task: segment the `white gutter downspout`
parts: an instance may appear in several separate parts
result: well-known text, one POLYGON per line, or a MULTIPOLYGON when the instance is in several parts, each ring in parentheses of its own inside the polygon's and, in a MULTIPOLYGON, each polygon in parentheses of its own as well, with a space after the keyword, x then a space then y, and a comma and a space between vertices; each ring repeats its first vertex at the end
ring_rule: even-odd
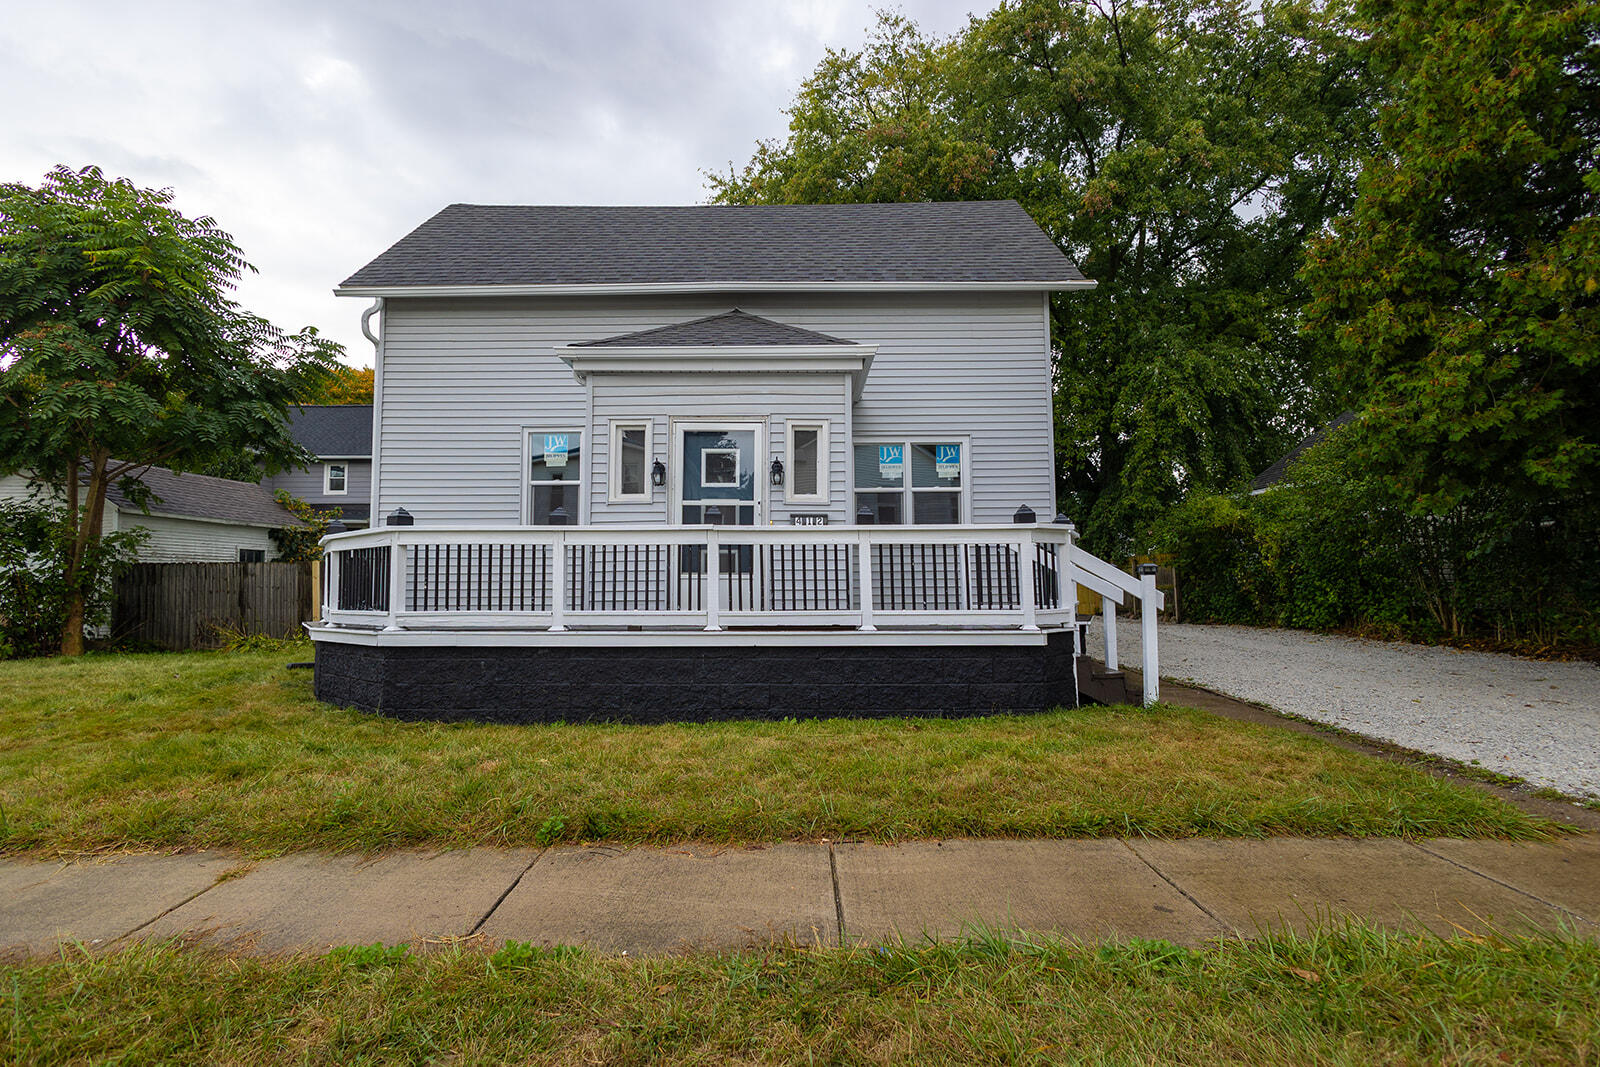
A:
POLYGON ((374 346, 373 424, 371 438, 371 458, 372 464, 368 529, 376 529, 382 525, 379 507, 381 432, 381 414, 384 356, 383 334, 386 316, 379 320, 378 333, 374 334, 370 327, 370 319, 384 309, 385 299, 379 296, 361 316, 361 332, 374 346))

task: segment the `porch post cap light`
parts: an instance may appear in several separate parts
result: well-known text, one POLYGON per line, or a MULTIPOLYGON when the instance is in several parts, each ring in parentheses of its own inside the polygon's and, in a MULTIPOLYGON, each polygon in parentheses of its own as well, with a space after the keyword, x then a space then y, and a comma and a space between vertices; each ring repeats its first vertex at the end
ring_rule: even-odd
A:
POLYGON ((770 484, 774 487, 782 487, 784 479, 784 466, 781 460, 774 458, 770 466, 770 484))
POLYGON ((566 525, 569 516, 564 506, 559 505, 550 512, 549 519, 550 525, 561 526, 566 525))
POLYGON ((1136 571, 1139 576, 1156 575, 1158 572, 1158 565, 1153 563, 1142 563, 1137 566, 1136 571))
POLYGON ((414 518, 404 507, 397 507, 396 510, 386 517, 385 524, 389 526, 409 526, 414 525, 414 518))
POLYGON ((868 505, 864 503, 857 509, 856 515, 857 525, 869 525, 874 524, 874 514, 872 508, 868 505))
POLYGON ((1071 525, 1071 521, 1065 513, 1058 512, 1053 521, 1054 524, 1071 525))
POLYGON ((349 527, 338 519, 333 519, 325 526, 325 535, 330 535, 348 532, 349 527))
POLYGON ((651 481, 653 486, 657 487, 661 487, 665 486, 667 473, 665 466, 658 458, 653 463, 651 474, 651 481))
POLYGON ((1018 508, 1013 517, 1013 522, 1019 524, 1027 524, 1037 522, 1036 514, 1028 505, 1024 504, 1018 508))

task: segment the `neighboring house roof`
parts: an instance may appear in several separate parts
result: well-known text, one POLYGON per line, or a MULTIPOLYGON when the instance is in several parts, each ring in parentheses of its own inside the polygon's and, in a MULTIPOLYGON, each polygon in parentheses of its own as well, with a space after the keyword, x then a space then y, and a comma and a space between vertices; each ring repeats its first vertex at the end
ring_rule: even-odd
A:
POLYGON ((395 287, 700 287, 761 284, 784 286, 898 283, 930 287, 984 283, 1041 288, 1068 288, 1091 285, 1015 200, 924 203, 727 206, 608 207, 484 205, 455 204, 445 208, 343 282, 339 290, 353 295, 395 287))
POLYGON ((296 442, 318 457, 349 458, 370 458, 372 453, 373 405, 304 405, 290 410, 290 431, 296 442))
POLYGON ((1284 478, 1289 467, 1309 449, 1322 441, 1335 430, 1348 424, 1356 418, 1355 412, 1349 411, 1341 414, 1305 438, 1293 448, 1256 476, 1251 485, 1251 492, 1261 492, 1273 486, 1284 478))
MULTIPOLYGON (((190 473, 180 474, 160 467, 151 467, 138 476, 151 493, 147 507, 150 514, 186 518, 206 519, 237 524, 278 528, 304 526, 301 520, 276 503, 271 490, 260 485, 190 473)), ((114 485, 108 491, 108 500, 121 510, 137 514, 145 512, 114 485)))
POLYGON ((831 345, 848 345, 852 342, 747 313, 736 308, 728 312, 599 340, 575 343, 572 347, 744 346, 831 345))

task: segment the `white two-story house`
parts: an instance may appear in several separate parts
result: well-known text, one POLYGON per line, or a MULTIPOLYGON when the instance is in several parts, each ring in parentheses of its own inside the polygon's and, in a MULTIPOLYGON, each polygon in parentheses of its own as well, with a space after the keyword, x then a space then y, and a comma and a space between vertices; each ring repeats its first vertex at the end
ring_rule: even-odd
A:
POLYGON ((1054 293, 1092 286, 1015 202, 744 207, 546 207, 451 205, 339 285, 338 294, 371 300, 362 322, 377 350, 369 532, 331 537, 327 621, 313 628, 322 698, 403 715, 514 720, 975 712, 1045 707, 1076 701, 1073 603, 1080 582, 1117 598, 1145 587, 1078 552, 1055 510, 1049 301, 1054 293))

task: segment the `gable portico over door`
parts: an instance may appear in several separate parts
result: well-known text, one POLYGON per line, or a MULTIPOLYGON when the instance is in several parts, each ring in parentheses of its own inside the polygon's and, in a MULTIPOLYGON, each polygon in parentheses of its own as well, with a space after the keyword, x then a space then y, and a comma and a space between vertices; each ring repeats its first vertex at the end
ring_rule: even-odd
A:
POLYGON ((607 339, 559 346, 554 350, 586 387, 596 473, 587 491, 591 523, 684 525, 687 505, 704 521, 705 509, 730 499, 735 524, 787 524, 792 514, 823 515, 832 523, 847 522, 850 419, 877 347, 834 338, 737 311, 607 339), (610 436, 619 427, 635 428, 633 439, 651 442, 650 464, 663 463, 666 483, 647 494, 615 491, 603 460, 612 453, 610 436), (771 486, 773 459, 788 459, 791 428, 803 428, 808 446, 802 453, 808 474, 805 491, 790 503, 785 488, 771 486), (738 432, 725 444, 695 437, 690 454, 695 470, 686 470, 684 437, 675 425, 701 421, 700 432, 738 432), (741 481, 736 493, 726 481, 732 469, 741 481))

